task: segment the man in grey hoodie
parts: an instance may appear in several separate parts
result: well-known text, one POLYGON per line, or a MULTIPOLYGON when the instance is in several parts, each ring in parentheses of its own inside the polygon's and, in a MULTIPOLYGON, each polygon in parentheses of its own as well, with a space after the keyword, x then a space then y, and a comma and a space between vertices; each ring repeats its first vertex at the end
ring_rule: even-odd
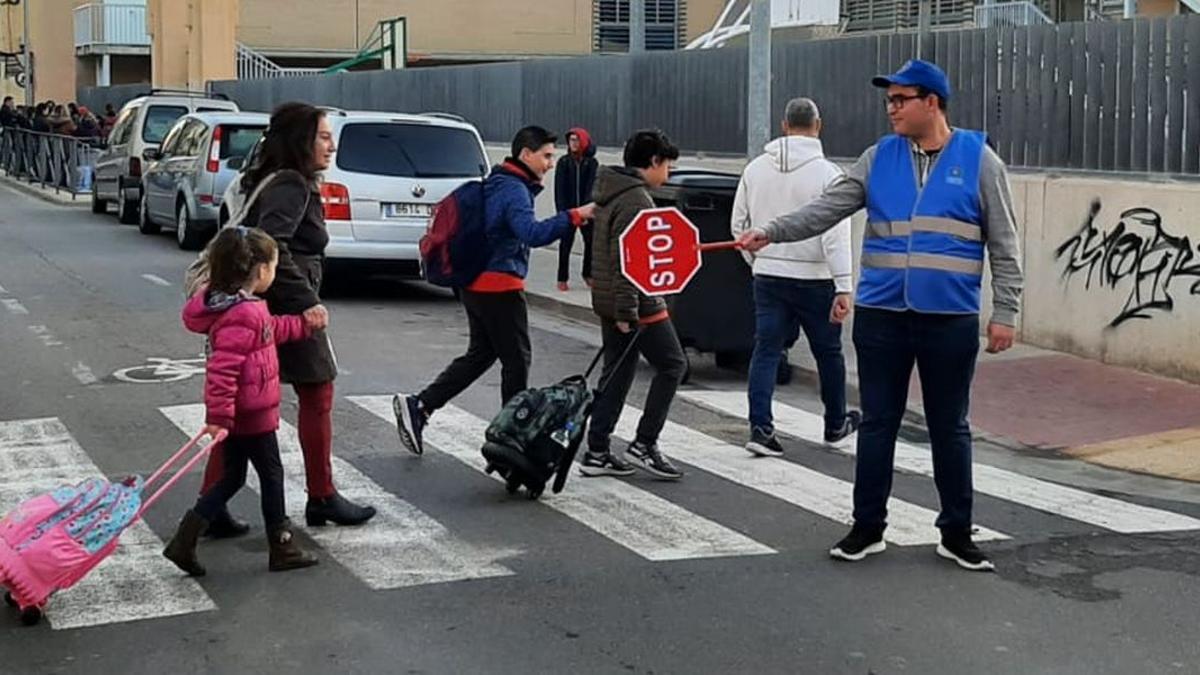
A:
MULTIPOLYGON (((841 342, 841 324, 849 313, 852 278, 850 219, 844 219, 820 236, 807 241, 773 244, 752 255, 756 317, 755 344, 750 366, 748 387, 750 434, 747 450, 759 456, 781 456, 784 451, 774 433, 771 406, 778 365, 786 345, 802 327, 817 365, 825 414, 825 441, 838 442, 858 429, 860 414, 846 408, 845 365, 841 342)), ((735 195, 730 230, 735 238, 752 227, 764 227, 774 219, 814 200, 843 173, 825 157, 820 139, 821 121, 817 105, 809 98, 796 98, 787 103, 782 124, 783 136, 767 143, 764 153, 747 165, 735 195)))

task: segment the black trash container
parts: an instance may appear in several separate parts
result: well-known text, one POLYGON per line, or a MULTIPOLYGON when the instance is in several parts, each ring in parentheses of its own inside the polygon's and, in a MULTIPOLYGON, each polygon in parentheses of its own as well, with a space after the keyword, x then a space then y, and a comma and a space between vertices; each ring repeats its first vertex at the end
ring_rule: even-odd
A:
MULTIPOLYGON (((702 268, 683 292, 668 299, 674 324, 683 346, 697 351, 714 353, 718 367, 743 368, 749 361, 754 343, 755 321, 751 270, 737 250, 722 250, 704 253, 702 268)), ((677 207, 700 229, 702 243, 730 241, 730 220, 740 174, 698 170, 680 170, 673 173, 668 183, 651 193, 657 205, 677 207)), ((786 368, 781 364, 781 378, 786 368)))

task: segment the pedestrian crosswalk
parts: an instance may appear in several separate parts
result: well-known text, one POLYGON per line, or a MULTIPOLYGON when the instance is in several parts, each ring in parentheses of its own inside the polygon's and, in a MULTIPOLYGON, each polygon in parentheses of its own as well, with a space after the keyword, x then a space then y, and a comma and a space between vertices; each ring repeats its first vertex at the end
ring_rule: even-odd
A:
MULTIPOLYGON (((776 402, 776 430, 802 442, 784 459, 754 458, 737 444, 669 419, 659 443, 690 474, 704 476, 714 486, 704 491, 719 507, 676 498, 678 491, 669 484, 650 486, 641 479, 583 479, 574 474, 562 494, 546 494, 527 508, 548 510, 589 532, 590 542, 566 549, 586 560, 595 541, 604 541, 651 564, 771 555, 805 546, 769 527, 753 527, 764 499, 774 504, 764 517, 796 523, 808 518, 841 525, 851 522, 851 482, 818 469, 827 466, 802 450, 807 444, 824 446, 821 416, 776 402), (756 511, 726 515, 747 495, 757 495, 756 511)), ((523 532, 512 545, 493 535, 482 542, 478 533, 460 531, 415 496, 403 498, 358 467, 355 456, 335 456, 333 469, 340 490, 352 500, 373 504, 380 512, 369 525, 358 528, 304 528, 305 470, 295 427, 285 422, 278 431, 291 518, 329 559, 368 589, 383 591, 448 582, 501 578, 518 574, 516 560, 535 553, 538 531, 523 532)), ((219 607, 202 584, 185 577, 160 556, 163 539, 142 522, 125 533, 118 551, 79 585, 54 597, 48 616, 52 629, 64 629, 215 611, 219 607)), ((1065 519, 1101 531, 1129 534, 1200 529, 1200 519, 1066 486, 977 462, 975 470, 976 491, 1033 511, 1065 519)), ((0 421, 0 511, 7 511, 25 498, 60 485, 103 473, 60 418, 0 421)), ((450 405, 436 413, 426 431, 427 456, 444 456, 482 474, 485 464, 479 450, 487 418, 450 405)), ((401 457, 389 395, 348 395, 336 411, 377 446, 401 457)), ((888 541, 899 546, 927 546, 938 542, 930 483, 931 500, 924 505, 894 497, 889 504, 888 541)), ((712 419, 745 419, 745 395, 742 391, 681 390, 680 398, 702 407, 712 419)), ((204 424, 202 404, 161 406, 145 424, 160 424, 179 442, 204 424)), ((1009 511, 978 514, 977 540, 1035 539, 1009 511)), ((933 473, 927 447, 901 442, 896 451, 896 468, 922 482, 933 473)), ((618 437, 632 439, 640 411, 628 406, 617 428, 618 437)), ((406 474, 437 471, 437 462, 415 460, 406 474)), ((853 443, 841 443, 838 452, 853 455, 853 443)), ((823 550, 830 542, 818 541, 811 548, 823 550)), ((249 488, 258 489, 251 471, 249 488)))

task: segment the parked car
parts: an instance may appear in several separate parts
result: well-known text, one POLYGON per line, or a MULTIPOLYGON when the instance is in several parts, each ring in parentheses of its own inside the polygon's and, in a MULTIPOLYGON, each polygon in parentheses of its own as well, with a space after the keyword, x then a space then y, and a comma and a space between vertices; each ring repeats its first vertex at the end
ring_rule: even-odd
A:
MULTIPOLYGON (((476 128, 458 117, 441 113, 399 114, 380 112, 350 112, 327 108, 337 148, 332 165, 324 174, 320 189, 330 240, 326 253, 329 262, 358 271, 379 271, 416 278, 420 276, 418 242, 424 233, 435 204, 467 180, 482 180, 489 168, 484 145, 476 128)), ((232 182, 224 200, 223 223, 244 199, 239 177, 232 182)), ((250 167, 255 160, 253 151, 244 164, 250 167)))
POLYGON ((141 182, 144 154, 147 149, 156 149, 180 117, 190 113, 216 111, 238 111, 237 104, 220 97, 214 98, 195 92, 178 92, 167 90, 154 90, 147 95, 135 98, 123 106, 108 137, 108 145, 97 158, 92 191, 92 209, 94 213, 106 213, 108 202, 116 201, 119 220, 126 224, 138 224, 141 199, 141 182))
POLYGON ((159 149, 150 148, 144 152, 145 166, 143 171, 139 229, 143 234, 157 234, 163 226, 174 228, 179 246, 187 251, 201 248, 216 231, 223 195, 245 158, 263 135, 269 121, 269 115, 258 113, 228 112, 185 114, 166 135, 159 149))

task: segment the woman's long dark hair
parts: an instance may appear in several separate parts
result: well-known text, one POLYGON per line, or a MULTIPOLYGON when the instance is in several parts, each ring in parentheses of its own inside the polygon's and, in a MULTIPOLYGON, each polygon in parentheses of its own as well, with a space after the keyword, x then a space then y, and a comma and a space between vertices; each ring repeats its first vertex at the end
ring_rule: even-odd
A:
POLYGON ((242 190, 248 195, 269 174, 282 170, 295 170, 310 181, 315 180, 314 159, 313 152, 320 120, 326 115, 323 111, 306 103, 290 102, 279 105, 273 112, 259 152, 256 156, 253 166, 247 169, 242 179, 242 190))

